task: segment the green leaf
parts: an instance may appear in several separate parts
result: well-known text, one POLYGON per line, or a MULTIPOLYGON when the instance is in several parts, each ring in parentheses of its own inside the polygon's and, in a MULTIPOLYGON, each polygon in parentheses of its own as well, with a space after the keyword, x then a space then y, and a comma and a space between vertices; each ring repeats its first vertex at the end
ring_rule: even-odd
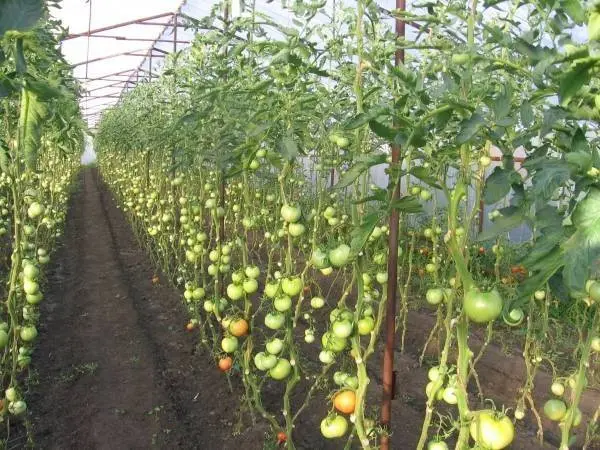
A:
POLYGON ((464 120, 461 124, 461 129, 457 136, 456 141, 458 145, 463 144, 471 140, 477 133, 481 129, 485 122, 484 117, 477 113, 473 113, 468 119, 464 120))
POLYGON ((566 161, 570 164, 576 166, 579 170, 584 171, 589 170, 592 166, 592 156, 591 154, 579 151, 568 153, 565 156, 566 161))
POLYGON ((493 106, 494 114, 497 120, 506 117, 510 111, 511 107, 512 97, 512 89, 509 84, 505 84, 502 91, 495 99, 493 106))
POLYGON ((594 57, 587 57, 589 58, 580 59, 574 62, 564 74, 561 78, 560 82, 559 91, 560 104, 565 107, 585 84, 589 82, 591 77, 591 71, 597 63, 597 59, 594 57))
POLYGON ((279 145, 280 151, 283 157, 290 161, 294 159, 299 153, 298 145, 297 144, 292 136, 284 136, 281 140, 279 145))
POLYGON ((389 111, 387 108, 377 107, 367 112, 358 114, 352 118, 347 121, 343 126, 344 128, 349 130, 358 128, 366 124, 372 120, 382 115, 389 115, 389 111))
POLYGON ((20 142, 19 147, 24 153, 27 166, 31 169, 35 169, 39 147, 40 147, 41 134, 43 121, 47 113, 44 103, 39 100, 37 94, 27 89, 23 89, 21 97, 21 109, 19 118, 20 142))
POLYGON ((483 196, 484 202, 487 204, 493 204, 498 202, 508 195, 511 189, 511 185, 514 179, 515 174, 514 170, 507 170, 500 167, 496 167, 490 176, 486 180, 483 196))
POLYGON ((438 183, 437 178, 431 176, 431 172, 426 167, 418 166, 411 169, 410 172, 411 175, 417 178, 425 183, 430 186, 441 190, 442 188, 438 183))
POLYGON ((506 214, 501 216, 494 220, 493 225, 486 229, 476 237, 478 242, 486 241, 508 232, 521 225, 525 221, 525 217, 521 211, 516 210, 511 214, 506 214))
POLYGON ((360 175, 371 167, 376 165, 385 163, 387 157, 383 154, 377 154, 375 155, 366 155, 355 158, 355 164, 344 173, 343 173, 338 182, 334 187, 336 189, 342 189, 352 184, 360 175))
POLYGON ((371 213, 363 218, 363 220, 360 225, 352 230, 351 235, 351 241, 350 245, 351 249, 351 253, 355 256, 362 250, 373 230, 380 218, 377 213, 371 213))
POLYGON ((22 31, 26 31, 32 28, 42 16, 44 9, 44 0, 0 0, 0 39, 8 30, 22 31))
POLYGON ((532 274, 524 282, 519 285, 518 292, 518 296, 522 299, 530 297, 534 292, 547 283, 550 279, 563 265, 563 252, 559 247, 555 247, 554 250, 547 254, 536 267, 529 267, 525 266, 532 274))
POLYGON ((377 135, 390 141, 393 141, 397 133, 396 130, 380 122, 375 120, 370 120, 369 125, 370 129, 377 135))
POLYGON ((561 187, 564 183, 570 179, 570 169, 568 163, 563 160, 556 160, 552 161, 544 160, 539 163, 532 178, 533 185, 531 189, 531 193, 534 199, 546 200, 552 197, 557 188, 561 187))
POLYGON ((571 18, 579 25, 583 24, 586 18, 585 10, 582 6, 580 0, 562 0, 561 4, 564 9, 571 18))
POLYGON ((390 205, 390 209, 396 209, 401 212, 409 214, 420 213, 423 211, 423 207, 421 203, 418 199, 413 196, 406 196, 399 199, 393 201, 390 205))
POLYGON ((573 224, 577 229, 584 228, 600 227, 600 189, 594 187, 581 202, 577 206, 572 215, 572 220, 573 224))
POLYGON ((527 128, 532 125, 535 119, 533 108, 529 102, 523 102, 520 108, 520 113, 521 123, 523 127, 527 128))
POLYGON ((10 164, 10 156, 9 149, 5 142, 4 141, 0 139, 0 168, 4 173, 8 173, 10 164))

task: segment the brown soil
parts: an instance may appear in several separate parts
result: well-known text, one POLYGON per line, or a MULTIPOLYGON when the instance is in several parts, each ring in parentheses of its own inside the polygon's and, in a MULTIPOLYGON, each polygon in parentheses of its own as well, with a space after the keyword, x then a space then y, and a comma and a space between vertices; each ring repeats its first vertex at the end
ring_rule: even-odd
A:
MULTIPOLYGON (((118 210, 95 170, 83 172, 80 188, 73 198, 65 232, 64 245, 55 256, 46 300, 43 306, 39 344, 34 359, 35 371, 28 396, 37 449, 234 449, 261 450, 268 429, 264 424, 252 425, 246 415, 238 428, 238 401, 243 389, 234 382, 234 394, 230 393, 226 377, 217 370, 211 357, 198 347, 198 334, 183 331, 188 318, 179 293, 165 281, 154 285, 151 280, 155 270, 138 244, 122 212, 118 210)), ((418 366, 416 354, 396 354, 398 395, 393 405, 392 449, 415 449, 423 419, 427 368, 418 366)), ((346 441, 325 442, 319 432, 319 422, 327 413, 329 404, 319 391, 310 406, 302 415, 295 432, 297 447, 305 450, 342 449, 346 441)), ((484 360, 479 373, 492 399, 513 398, 520 382, 518 374, 508 380, 497 368, 504 363, 486 364, 484 360)), ((430 315, 411 313, 407 344, 418 352, 430 327, 430 315)), ((555 438, 541 448, 534 437, 534 428, 528 423, 520 430, 512 449, 557 448, 555 438)), ((276 411, 281 401, 282 383, 266 382, 263 404, 268 410, 276 411)), ((370 405, 378 405, 381 394, 380 356, 379 352, 370 366, 378 369, 371 374, 370 405)), ((304 383, 293 400, 296 404, 307 394, 304 383)), ((510 364, 507 370, 518 370, 510 364)))

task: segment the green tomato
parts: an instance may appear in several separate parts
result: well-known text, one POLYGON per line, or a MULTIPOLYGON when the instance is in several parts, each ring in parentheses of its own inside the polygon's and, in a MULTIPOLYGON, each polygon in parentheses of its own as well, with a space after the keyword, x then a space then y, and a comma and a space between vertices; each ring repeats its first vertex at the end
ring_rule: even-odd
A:
POLYGON ((228 285, 226 291, 228 296, 231 300, 236 301, 242 298, 244 294, 244 290, 243 287, 232 283, 228 285))
POLYGON ((288 231, 291 236, 294 237, 298 237, 302 235, 305 231, 305 227, 303 224, 299 223, 290 223, 288 227, 288 231))
POLYGON ((343 351, 347 344, 347 339, 338 337, 329 332, 323 334, 321 341, 322 345, 325 350, 329 350, 337 353, 343 351))
POLYGON ((327 417, 321 421, 320 428, 322 434, 325 438, 330 439, 339 438, 345 435, 348 429, 348 422, 342 415, 334 414, 327 417))
POLYGON ((335 355, 332 351, 326 350, 322 350, 319 354, 319 360, 324 364, 330 364, 334 362, 335 360, 335 355))
POLYGON ((275 355, 279 354, 283 349, 284 345, 284 343, 281 339, 277 338, 272 339, 266 343, 266 348, 268 353, 275 355))
POLYGON ((234 336, 229 336, 224 338, 223 338, 221 342, 221 347, 224 352, 229 353, 233 353, 238 347, 238 341, 236 337, 234 336))
POLYGON ((205 291, 202 287, 198 287, 194 289, 192 293, 192 297, 194 300, 198 300, 202 299, 205 295, 205 291))
POLYGON ((312 265, 318 269, 323 269, 329 266, 329 262, 328 258, 327 253, 322 250, 318 248, 316 248, 313 252, 311 256, 311 261, 312 265))
POLYGON ((9 339, 8 333, 4 330, 1 330, 0 328, 0 350, 5 348, 7 346, 9 339))
POLYGON ((26 266, 25 264, 23 271, 24 277, 33 281, 35 281, 39 275, 39 271, 38 267, 33 264, 27 264, 26 266))
POLYGON ((558 399, 549 399, 544 405, 543 409, 546 416, 551 420, 556 421, 560 421, 565 417, 567 410, 566 404, 562 400, 558 399))
POLYGON ((441 441, 430 441, 427 446, 427 450, 448 450, 448 446, 445 442, 441 441))
POLYGON ((39 292, 39 287, 38 283, 29 279, 25 278, 23 281, 23 289, 25 293, 29 295, 33 295, 39 292))
POLYGON ((434 382, 438 380, 440 376, 440 370, 438 366, 433 366, 435 367, 431 367, 428 372, 428 377, 430 381, 434 382))
POLYGON ((600 352, 600 336, 596 336, 592 338, 591 345, 592 350, 596 352, 600 352))
POLYGON ((325 304, 325 300, 321 297, 313 297, 310 302, 312 308, 317 309, 323 308, 325 304))
POLYGON ((265 286, 264 292, 265 296, 269 298, 273 298, 276 296, 279 289, 280 283, 279 281, 274 281, 267 283, 265 286))
POLYGON ((593 282, 589 284, 589 286, 587 290, 591 299, 595 302, 600 302, 600 282, 597 281, 593 281, 593 282))
POLYGON ((378 272, 376 275, 376 279, 379 284, 383 284, 387 283, 388 279, 388 275, 387 272, 378 272))
POLYGON ((509 446, 514 439, 515 433, 514 426, 508 417, 491 410, 482 410, 475 413, 475 417, 470 426, 470 433, 475 442, 486 449, 493 450, 501 450, 509 446))
POLYGON ((471 321, 482 324, 495 320, 502 313, 503 303, 501 296, 495 289, 489 292, 481 292, 476 288, 474 288, 465 294, 463 306, 464 312, 471 321))
POLYGON ((300 219, 301 215, 301 211, 299 207, 286 204, 281 207, 280 212, 281 216, 285 222, 292 223, 296 222, 300 219))
POLYGON ((353 323, 349 320, 336 320, 332 326, 332 332, 336 337, 341 338, 348 338, 352 334, 353 328, 353 323))
POLYGON ((359 384, 358 379, 358 377, 356 376, 349 375, 344 381, 344 386, 348 387, 352 389, 357 389, 359 384))
POLYGON ((346 379, 349 375, 345 372, 340 371, 336 371, 333 376, 334 383, 339 386, 343 386, 346 379))
POLYGON ((565 390, 565 386, 561 383, 557 381, 552 383, 551 388, 551 392, 555 395, 560 397, 560 396, 564 395, 565 390))
POLYGON ((269 329, 276 330, 280 329, 283 325, 285 321, 285 314, 278 312, 271 312, 266 315, 264 320, 265 324, 269 329))
POLYGON ((255 293, 258 289, 258 283, 256 279, 250 278, 244 281, 242 286, 245 293, 250 294, 251 294, 255 293))
POLYGON ((37 202, 33 202, 29 207, 27 212, 28 216, 32 219, 34 219, 40 216, 44 213, 45 209, 44 206, 37 202))
POLYGON ((257 266, 253 265, 251 266, 247 266, 245 269, 245 273, 247 277, 252 279, 256 279, 258 278, 260 274, 260 270, 257 266))
POLYGON ((444 293, 443 289, 439 288, 432 288, 427 290, 426 294, 426 298, 427 302, 431 305, 438 305, 443 301, 444 297, 444 293))
POLYGON ((289 278, 284 278, 281 283, 282 290, 287 296, 293 297, 299 294, 302 290, 303 285, 301 277, 291 277, 289 278))
POLYGON ((359 320, 357 324, 358 331, 360 335, 367 335, 371 333, 374 329, 375 325, 375 321, 373 317, 369 316, 366 316, 359 320))
POLYGON ((329 260, 334 267, 341 267, 345 265, 349 262, 351 253, 351 249, 348 245, 344 244, 340 244, 339 246, 329 251, 329 260))
POLYGON ((30 342, 34 340, 37 336, 38 334, 37 330, 35 326, 24 326, 20 331, 20 336, 22 340, 26 342, 30 342))
POLYGON ((281 312, 285 312, 291 309, 292 305, 292 300, 289 296, 285 295, 282 295, 275 298, 274 303, 274 307, 277 311, 281 312))
POLYGON ((288 377, 291 371, 292 366, 288 360, 284 358, 280 358, 274 367, 270 369, 269 374, 273 379, 278 380, 282 380, 288 377))

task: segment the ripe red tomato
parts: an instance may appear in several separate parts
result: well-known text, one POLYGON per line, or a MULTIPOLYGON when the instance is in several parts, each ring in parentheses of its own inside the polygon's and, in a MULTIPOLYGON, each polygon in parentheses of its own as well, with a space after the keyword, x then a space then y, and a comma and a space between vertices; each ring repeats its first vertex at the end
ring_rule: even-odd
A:
POLYGON ((228 372, 231 368, 233 364, 233 361, 231 357, 228 356, 221 358, 218 363, 218 365, 219 369, 223 372, 228 372))

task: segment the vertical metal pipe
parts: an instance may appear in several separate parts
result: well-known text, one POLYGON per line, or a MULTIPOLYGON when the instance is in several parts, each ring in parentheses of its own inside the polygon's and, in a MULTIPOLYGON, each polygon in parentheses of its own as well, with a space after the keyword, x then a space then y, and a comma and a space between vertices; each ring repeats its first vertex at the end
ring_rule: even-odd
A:
POLYGON ((176 12, 173 16, 173 25, 174 29, 173 36, 173 52, 176 53, 177 51, 177 44, 178 24, 178 16, 176 12))
MULTIPOLYGON (((390 432, 392 398, 394 398, 394 359, 395 337, 395 321, 398 283, 397 281, 398 261, 399 213, 398 209, 392 209, 389 220, 388 265, 387 269, 388 275, 386 317, 385 323, 386 329, 386 335, 383 366, 383 397, 381 415, 381 425, 390 432)), ((400 160, 400 149, 397 145, 393 145, 391 167, 397 167, 400 160)), ((405 22, 397 19, 395 25, 396 36, 401 38, 405 37, 405 22)), ((395 56, 395 62, 397 66, 404 63, 404 49, 397 49, 395 56)), ((390 450, 390 440, 389 435, 383 435, 381 441, 381 450, 390 450)), ((400 198, 400 182, 393 187, 392 199, 400 198)), ((403 11, 407 8, 405 0, 396 0, 396 9, 403 11)), ((390 171, 389 185, 395 182, 393 178, 394 171, 390 171)))
MULTIPOLYGON (((224 210, 225 204, 225 172, 223 169, 221 172, 219 188, 219 204, 224 210)), ((224 216, 219 219, 219 237, 220 245, 224 245, 225 235, 225 218, 224 216)), ((229 19, 229 0, 225 0, 224 5, 223 17, 224 21, 224 32, 227 32, 229 19)), ((224 277, 219 269, 219 292, 221 298, 225 295, 224 277)), ((227 56, 227 51, 225 52, 226 56, 227 56)))

